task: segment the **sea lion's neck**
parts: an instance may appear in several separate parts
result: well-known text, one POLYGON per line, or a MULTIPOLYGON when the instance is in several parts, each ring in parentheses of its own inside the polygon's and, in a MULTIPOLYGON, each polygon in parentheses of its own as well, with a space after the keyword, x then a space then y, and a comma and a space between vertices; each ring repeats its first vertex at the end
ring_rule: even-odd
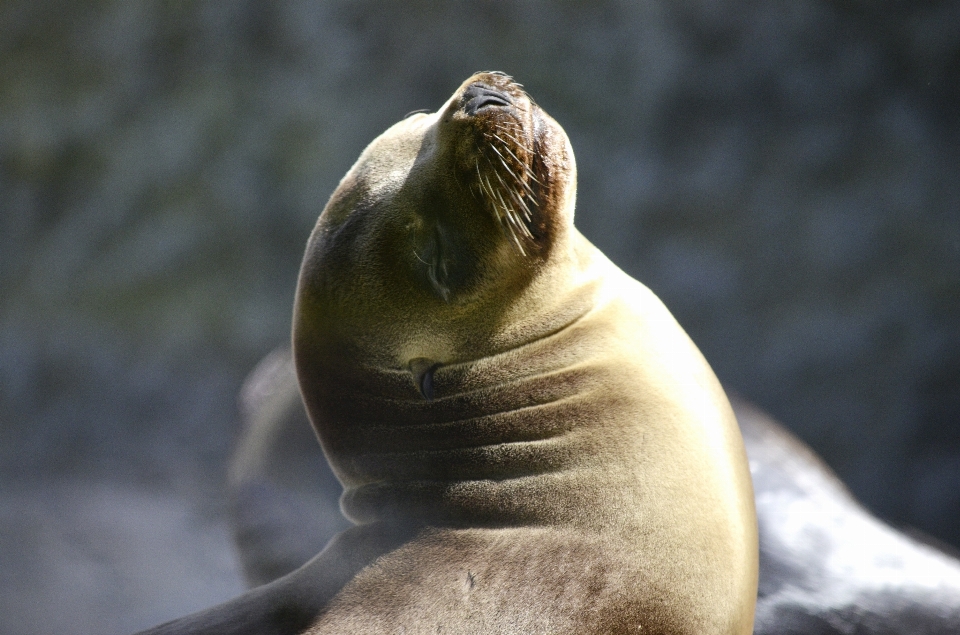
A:
POLYGON ((319 415, 317 422, 324 449, 345 487, 342 509, 355 521, 402 520, 435 524, 528 524, 538 519, 555 521, 572 502, 558 500, 549 508, 544 504, 543 490, 563 498, 562 482, 592 453, 582 451, 582 426, 595 424, 598 418, 585 410, 597 408, 584 396, 603 389, 611 370, 592 351, 603 350, 589 341, 601 334, 586 327, 591 317, 586 307, 595 291, 586 285, 575 303, 584 309, 570 312, 566 322, 524 344, 481 359, 422 368, 396 369, 358 365, 329 367, 315 389, 311 410, 319 415))

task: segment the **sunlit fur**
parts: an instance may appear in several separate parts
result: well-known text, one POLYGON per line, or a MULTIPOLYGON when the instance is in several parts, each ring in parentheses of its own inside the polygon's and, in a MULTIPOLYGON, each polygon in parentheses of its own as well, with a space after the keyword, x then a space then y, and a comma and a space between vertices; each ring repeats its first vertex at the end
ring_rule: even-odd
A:
POLYGON ((757 585, 757 534, 749 472, 734 415, 719 383, 698 350, 651 291, 619 270, 573 228, 577 171, 567 135, 511 78, 497 72, 471 76, 435 114, 415 114, 397 123, 370 144, 340 183, 321 215, 306 248, 294 308, 293 353, 303 400, 332 469, 345 488, 340 509, 357 525, 340 533, 305 567, 243 597, 157 632, 271 632, 349 635, 396 633, 747 635, 751 632, 757 585))

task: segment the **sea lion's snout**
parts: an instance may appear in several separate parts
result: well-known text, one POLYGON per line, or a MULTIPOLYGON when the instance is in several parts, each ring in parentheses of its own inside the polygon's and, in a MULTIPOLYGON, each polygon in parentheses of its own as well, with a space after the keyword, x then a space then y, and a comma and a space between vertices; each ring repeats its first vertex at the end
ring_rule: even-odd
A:
POLYGON ((471 116, 475 116, 481 111, 486 109, 501 108, 508 108, 513 106, 513 102, 509 95, 501 91, 491 87, 481 82, 477 82, 469 86, 463 93, 461 100, 462 107, 465 113, 471 116))
POLYGON ((542 237, 539 232, 540 189, 548 180, 546 173, 535 174, 538 148, 535 136, 535 106, 521 86, 509 76, 499 72, 481 72, 468 79, 454 96, 441 122, 444 129, 441 135, 455 158, 448 164, 454 169, 457 190, 466 189, 500 227, 503 235, 524 259, 542 251, 542 237))

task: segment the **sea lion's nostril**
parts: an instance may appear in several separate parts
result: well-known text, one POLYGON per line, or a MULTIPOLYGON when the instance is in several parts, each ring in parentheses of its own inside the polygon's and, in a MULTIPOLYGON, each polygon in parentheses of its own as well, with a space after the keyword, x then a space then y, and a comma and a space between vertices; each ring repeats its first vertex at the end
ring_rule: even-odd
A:
POLYGON ((481 84, 473 84, 467 88, 463 95, 462 100, 464 109, 467 114, 472 116, 477 114, 481 110, 487 108, 512 106, 512 102, 507 94, 501 92, 481 84))

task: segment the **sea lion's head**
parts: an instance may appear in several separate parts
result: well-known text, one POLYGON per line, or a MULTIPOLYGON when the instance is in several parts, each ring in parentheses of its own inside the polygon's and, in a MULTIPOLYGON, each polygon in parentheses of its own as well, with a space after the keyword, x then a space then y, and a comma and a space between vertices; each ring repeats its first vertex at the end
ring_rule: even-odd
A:
POLYGON ((297 296, 294 329, 295 351, 316 346, 320 340, 364 361, 399 368, 418 358, 447 362, 481 350, 478 343, 496 328, 500 307, 509 306, 545 270, 556 252, 565 250, 572 226, 576 181, 573 153, 563 129, 531 100, 519 84, 503 73, 487 72, 471 76, 436 113, 412 113, 374 140, 344 177, 322 213, 307 246, 297 296))

